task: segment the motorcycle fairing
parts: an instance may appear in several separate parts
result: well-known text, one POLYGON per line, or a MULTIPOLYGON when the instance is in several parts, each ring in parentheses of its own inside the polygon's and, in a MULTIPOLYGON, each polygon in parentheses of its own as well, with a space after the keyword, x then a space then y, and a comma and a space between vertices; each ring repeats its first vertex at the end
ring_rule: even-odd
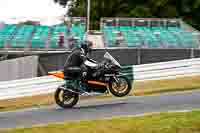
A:
POLYGON ((54 76, 58 78, 64 79, 65 75, 64 77, 64 72, 62 71, 51 71, 53 72, 48 72, 48 75, 50 75, 54 76))
POLYGON ((93 68, 97 67, 99 65, 88 60, 87 59, 84 63, 85 65, 90 67, 93 68))
MULTIPOLYGON (((54 76, 58 78, 64 79, 64 72, 62 71, 52 71, 54 72, 50 72, 47 74, 54 76)), ((89 83, 87 84, 92 84, 96 85, 107 86, 107 83, 97 81, 91 80, 86 81, 89 83)))
POLYGON ((104 54, 104 58, 110 60, 112 63, 121 68, 121 66, 118 61, 115 60, 112 55, 111 56, 109 52, 107 52, 104 54))
POLYGON ((107 83, 95 81, 89 80, 91 81, 86 81, 89 83, 87 84, 92 84, 104 86, 107 86, 107 83))

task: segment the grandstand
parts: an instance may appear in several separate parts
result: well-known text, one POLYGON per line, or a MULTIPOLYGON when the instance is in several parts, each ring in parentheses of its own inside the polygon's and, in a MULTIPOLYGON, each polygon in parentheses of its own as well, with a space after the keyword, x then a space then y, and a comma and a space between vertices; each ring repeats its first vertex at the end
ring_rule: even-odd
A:
POLYGON ((65 23, 69 23, 66 26, 64 23, 62 24, 50 26, 40 25, 35 25, 15 24, 5 24, 1 23, 0 30, 0 48, 2 49, 6 49, 10 48, 11 49, 24 48, 28 48, 32 50, 37 49, 46 50, 64 48, 69 48, 70 44, 70 39, 76 38, 75 39, 79 44, 83 39, 85 32, 85 18, 81 18, 75 17, 77 18, 72 18, 65 23), (63 47, 58 47, 59 35, 62 33, 64 36, 64 42, 63 47))
MULTIPOLYGON (((101 18, 101 28, 97 35, 87 37, 91 39, 93 42, 98 41, 95 46, 97 48, 106 48, 120 47, 129 48, 199 48, 200 40, 200 32, 185 23, 180 19, 169 19, 147 18, 101 18)), ((53 51, 58 49, 67 50, 71 49, 80 45, 81 41, 84 41, 86 23, 86 19, 81 17, 74 17, 70 18, 63 23, 51 26, 37 24, 33 25, 17 24, 5 24, 1 23, 0 28, 0 47, 2 50, 7 49, 21 49, 25 48, 30 51, 39 50, 44 50, 46 51, 51 50, 53 51), (58 45, 59 39, 61 32, 64 37, 64 42, 62 46, 58 45)))
POLYGON ((120 47, 141 48, 199 48, 200 40, 200 33, 196 30, 185 23, 180 19, 168 19, 148 18, 102 18, 101 21, 101 31, 102 31, 104 35, 104 39, 105 47, 120 47), (120 46, 117 42, 119 37, 121 37, 122 38, 120 44, 120 46))

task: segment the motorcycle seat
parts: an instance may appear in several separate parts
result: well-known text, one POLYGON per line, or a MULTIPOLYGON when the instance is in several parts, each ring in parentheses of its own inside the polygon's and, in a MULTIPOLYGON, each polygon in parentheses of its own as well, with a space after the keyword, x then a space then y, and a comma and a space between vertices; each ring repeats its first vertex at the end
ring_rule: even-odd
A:
POLYGON ((81 72, 82 71, 81 68, 77 67, 69 67, 68 69, 67 67, 67 72, 73 72, 71 73, 76 72, 81 72))
POLYGON ((64 79, 67 80, 73 80, 73 78, 68 76, 65 76, 64 79))
POLYGON ((78 67, 71 67, 67 68, 65 72, 64 71, 65 75, 64 79, 67 80, 80 80, 82 73, 82 69, 78 67))

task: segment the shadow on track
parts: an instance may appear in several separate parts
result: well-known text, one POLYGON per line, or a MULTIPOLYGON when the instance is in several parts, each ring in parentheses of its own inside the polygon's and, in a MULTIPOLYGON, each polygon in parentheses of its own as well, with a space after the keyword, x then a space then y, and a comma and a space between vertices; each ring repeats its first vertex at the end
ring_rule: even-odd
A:
POLYGON ((83 110, 94 109, 98 109, 113 108, 118 107, 118 108, 128 104, 130 104, 125 102, 121 102, 119 103, 112 103, 108 104, 110 103, 105 104, 91 105, 76 106, 72 108, 67 109, 59 108, 61 107, 56 107, 57 112, 58 111, 60 111, 73 110, 71 111, 75 110, 73 111, 78 110, 83 110))
POLYGON ((118 101, 120 102, 110 103, 105 103, 105 102, 101 104, 101 103, 96 104, 94 103, 95 104, 91 103, 87 103, 87 105, 78 104, 78 105, 72 108, 66 109, 61 108, 57 106, 56 105, 56 110, 59 111, 69 111, 67 110, 75 111, 80 110, 78 111, 83 110, 81 111, 88 110, 98 110, 118 108, 122 108, 126 106, 131 106, 140 104, 142 103, 134 102, 122 101, 124 102, 120 101, 122 102, 118 101))

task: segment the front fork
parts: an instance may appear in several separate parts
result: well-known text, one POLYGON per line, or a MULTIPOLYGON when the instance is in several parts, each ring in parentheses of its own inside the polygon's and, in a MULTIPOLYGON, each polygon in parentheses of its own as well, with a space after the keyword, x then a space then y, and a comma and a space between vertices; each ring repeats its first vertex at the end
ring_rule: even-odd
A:
POLYGON ((118 87, 119 87, 121 83, 118 77, 119 76, 121 75, 114 75, 113 77, 118 87))
POLYGON ((117 76, 115 74, 113 77, 117 84, 121 83, 120 82, 117 76))

